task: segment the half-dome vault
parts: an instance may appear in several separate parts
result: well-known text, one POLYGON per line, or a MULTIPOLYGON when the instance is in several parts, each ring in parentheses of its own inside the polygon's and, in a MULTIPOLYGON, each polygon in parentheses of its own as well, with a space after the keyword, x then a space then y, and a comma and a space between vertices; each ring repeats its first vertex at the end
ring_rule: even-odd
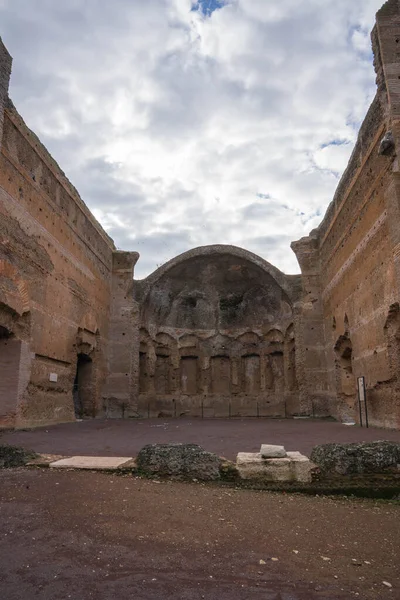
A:
POLYGON ((208 246, 184 253, 166 264, 144 280, 135 282, 135 298, 140 306, 140 334, 139 389, 141 406, 153 415, 208 414, 224 416, 266 414, 280 416, 286 414, 287 397, 296 393, 295 348, 293 305, 299 294, 299 276, 287 276, 256 255, 238 248, 227 246, 208 246))

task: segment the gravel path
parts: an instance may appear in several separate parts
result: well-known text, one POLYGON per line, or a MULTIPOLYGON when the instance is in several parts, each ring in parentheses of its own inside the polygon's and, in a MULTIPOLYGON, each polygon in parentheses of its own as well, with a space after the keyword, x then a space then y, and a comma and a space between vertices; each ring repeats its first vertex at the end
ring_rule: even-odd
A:
POLYGON ((400 506, 381 502, 279 494, 213 487, 200 484, 160 483, 124 476, 84 472, 21 469, 0 471, 0 595, 3 600, 24 600, 34 598, 45 600, 123 600, 127 599, 148 600, 315 600, 319 599, 344 600, 355 598, 361 600, 400 599, 400 506))

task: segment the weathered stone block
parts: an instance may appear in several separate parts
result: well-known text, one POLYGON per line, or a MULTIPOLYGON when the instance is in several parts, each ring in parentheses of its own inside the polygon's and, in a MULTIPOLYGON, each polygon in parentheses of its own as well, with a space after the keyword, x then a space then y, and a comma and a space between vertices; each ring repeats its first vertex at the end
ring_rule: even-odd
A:
POLYGON ((261 482, 311 482, 314 465, 307 457, 302 455, 298 452, 288 452, 286 458, 279 458, 263 459, 260 453, 239 453, 237 456, 236 466, 240 477, 245 480, 253 480, 261 482))
POLYGON ((260 453, 262 458, 282 458, 286 457, 287 454, 285 449, 283 446, 266 444, 262 444, 261 446, 260 453))
POLYGON ((53 462, 49 464, 50 468, 60 468, 58 469, 67 468, 85 469, 94 470, 115 470, 132 461, 132 457, 104 457, 82 456, 73 456, 73 457, 61 459, 53 462))
POLYGON ((288 452, 287 455, 291 460, 291 467, 294 474, 294 480, 298 482, 308 483, 312 481, 312 473, 316 467, 309 458, 296 451, 297 452, 288 452))
POLYGON ((270 459, 263 459, 260 453, 239 453, 237 456, 237 468, 241 478, 247 480, 280 481, 292 481, 293 479, 291 468, 291 462, 290 458, 270 459))
POLYGON ((372 473, 376 473, 393 470, 397 470, 397 466, 400 462, 400 443, 385 441, 378 441, 374 442, 369 442, 342 444, 334 443, 319 445, 314 447, 311 454, 311 459, 320 469, 323 474, 328 475, 348 475, 372 473))
POLYGON ((137 457, 137 465, 139 470, 146 474, 151 475, 167 476, 182 479, 216 480, 220 478, 220 471, 221 459, 216 455, 206 451, 201 447, 195 444, 153 444, 148 445, 141 449, 137 457))

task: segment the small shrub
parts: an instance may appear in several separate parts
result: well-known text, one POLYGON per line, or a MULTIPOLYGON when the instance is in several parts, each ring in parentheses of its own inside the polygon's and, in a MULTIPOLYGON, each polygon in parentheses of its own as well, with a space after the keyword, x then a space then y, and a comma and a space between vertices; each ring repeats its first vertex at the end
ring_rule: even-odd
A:
POLYGON ((24 448, 8 445, 0 445, 0 468, 10 468, 23 466, 31 460, 35 459, 38 455, 31 451, 25 450, 24 448))

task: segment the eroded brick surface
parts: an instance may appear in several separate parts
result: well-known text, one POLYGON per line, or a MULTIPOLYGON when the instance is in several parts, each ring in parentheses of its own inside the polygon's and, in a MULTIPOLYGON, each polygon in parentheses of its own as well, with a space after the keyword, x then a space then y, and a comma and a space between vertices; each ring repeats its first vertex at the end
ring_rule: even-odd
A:
POLYGON ((365 375, 371 424, 399 429, 400 425, 400 178, 397 154, 400 138, 400 12, 398 0, 389 0, 378 13, 372 36, 377 93, 362 125, 354 151, 322 223, 310 235, 292 244, 303 274, 289 277, 256 255, 227 245, 194 249, 174 259, 140 282, 133 279, 138 253, 119 252, 35 134, 29 130, 7 96, 12 58, 0 43, 0 365, 4 371, 0 401, 0 425, 34 425, 72 420, 77 416, 141 417, 152 416, 332 416, 345 421, 358 420, 356 378, 365 375))

